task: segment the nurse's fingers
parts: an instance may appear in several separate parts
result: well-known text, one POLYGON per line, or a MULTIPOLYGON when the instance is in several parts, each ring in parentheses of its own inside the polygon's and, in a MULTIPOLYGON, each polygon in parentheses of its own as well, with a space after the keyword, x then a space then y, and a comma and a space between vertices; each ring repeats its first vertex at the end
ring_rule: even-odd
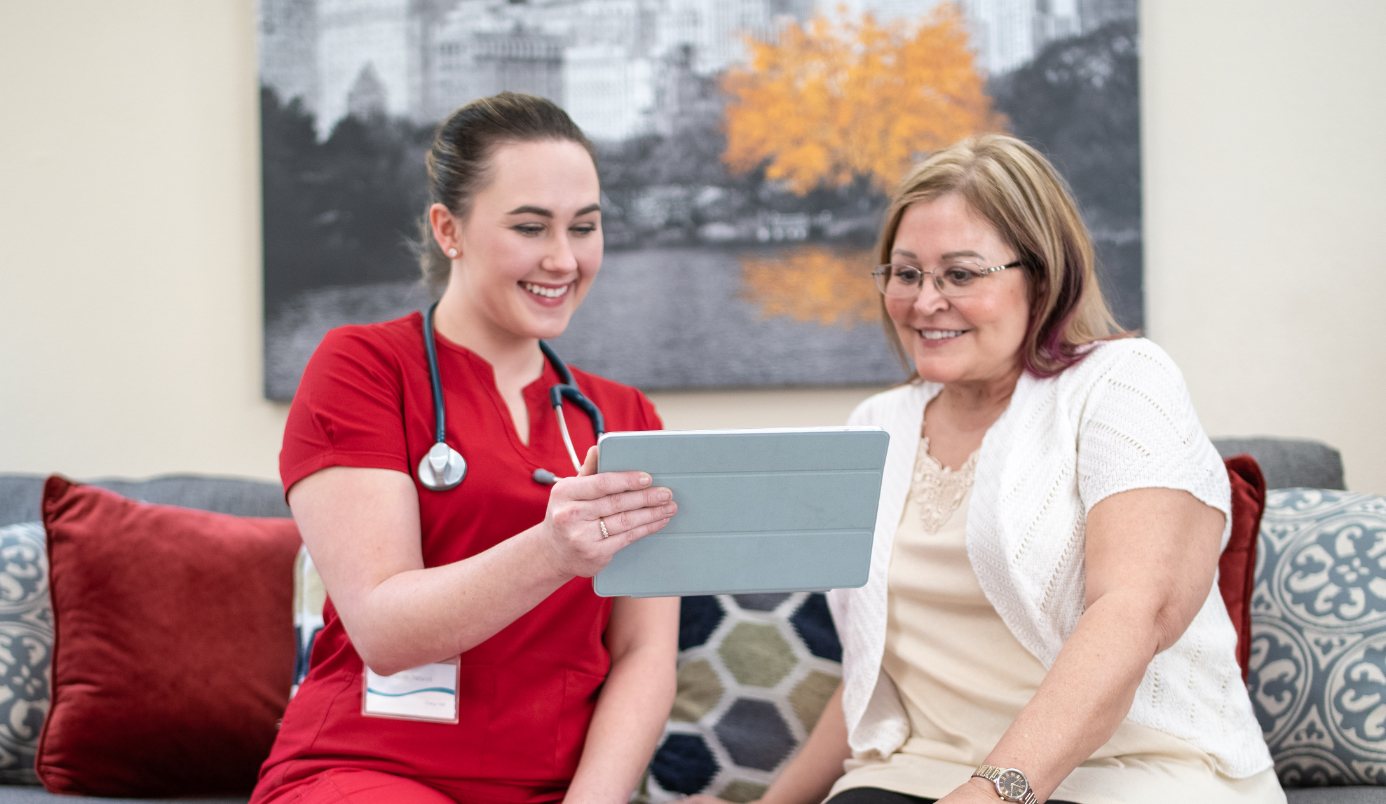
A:
POLYGON ((599 448, 594 445, 587 452, 582 466, 578 473, 579 477, 594 475, 597 471, 599 448))
POLYGON ((584 506, 590 518, 602 517, 611 518, 621 513, 647 508, 655 508, 670 502, 673 498, 672 491, 668 488, 659 486, 634 491, 622 492, 592 500, 584 506))
MULTIPOLYGON (((654 532, 664 525, 677 511, 677 503, 667 502, 659 505, 639 508, 599 517, 605 524, 608 534, 612 537, 636 532, 651 525, 659 525, 655 529, 641 534, 641 536, 654 532)), ((640 537, 634 535, 626 543, 640 537)))
MULTIPOLYGON (((623 472, 607 472, 560 479, 554 486, 550 496, 566 500, 583 501, 590 501, 616 494, 647 488, 652 482, 650 474, 639 471, 625 471, 623 472)), ((588 468, 584 464, 584 471, 588 468)))
POLYGON ((616 542, 615 546, 618 550, 636 541, 659 531, 667 525, 677 510, 677 504, 670 503, 669 505, 659 509, 646 509, 605 519, 611 537, 603 543, 616 542), (623 527, 624 522, 636 523, 628 528, 623 527))
MULTIPOLYGON (((672 492, 664 486, 625 492, 592 500, 571 499, 557 484, 551 494, 546 519, 566 533, 581 530, 584 526, 596 523, 598 519, 607 519, 607 530, 611 531, 611 522, 633 511, 660 510, 672 503, 672 492)), ((629 519, 621 519, 621 523, 641 524, 629 519)))
MULTIPOLYGON (((616 551, 636 540, 656 531, 674 515, 678 507, 671 501, 619 512, 609 518, 598 516, 594 509, 595 502, 564 499, 556 486, 550 498, 541 533, 555 566, 572 575, 591 577, 609 562, 616 551)), ((658 491, 650 489, 631 493, 638 497, 658 491)), ((582 480, 595 478, 576 478, 582 480)))

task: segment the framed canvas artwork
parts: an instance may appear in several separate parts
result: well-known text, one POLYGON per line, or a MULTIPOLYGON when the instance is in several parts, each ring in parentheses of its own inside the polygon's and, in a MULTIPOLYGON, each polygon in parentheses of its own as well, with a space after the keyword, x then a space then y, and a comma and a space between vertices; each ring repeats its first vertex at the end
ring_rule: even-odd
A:
POLYGON ((263 150, 265 391, 270 399, 291 399, 306 359, 327 330, 339 324, 389 319, 429 304, 413 250, 426 204, 423 156, 437 122, 467 101, 508 89, 542 95, 562 105, 598 148, 606 253, 600 277, 556 347, 571 364, 648 390, 885 384, 905 377, 883 337, 871 255, 890 186, 927 153, 978 131, 1010 131, 1040 148, 1069 180, 1096 239, 1101 280, 1122 326, 1143 326, 1137 0, 387 0, 260 0, 258 15, 263 150))

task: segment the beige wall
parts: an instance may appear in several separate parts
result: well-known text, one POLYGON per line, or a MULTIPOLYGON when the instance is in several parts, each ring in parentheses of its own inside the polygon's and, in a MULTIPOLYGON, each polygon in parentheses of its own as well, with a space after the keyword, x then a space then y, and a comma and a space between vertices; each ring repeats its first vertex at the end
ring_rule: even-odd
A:
MULTIPOLYGON (((0 414, 0 471, 62 471, 79 476, 204 470, 273 478, 284 408, 261 400, 257 124, 253 5, 249 0, 49 0, 0 3, 0 414)), ((1386 432, 1380 411, 1386 391, 1386 100, 1386 52, 1376 42, 1386 26, 1386 3, 1370 0, 1227 2, 1143 0, 1149 331, 1183 366, 1207 428, 1217 434, 1271 433, 1323 438, 1344 450, 1351 487, 1386 493, 1386 432)), ((660 394, 655 399, 673 427, 835 423, 842 419, 866 389, 824 391, 660 394)))

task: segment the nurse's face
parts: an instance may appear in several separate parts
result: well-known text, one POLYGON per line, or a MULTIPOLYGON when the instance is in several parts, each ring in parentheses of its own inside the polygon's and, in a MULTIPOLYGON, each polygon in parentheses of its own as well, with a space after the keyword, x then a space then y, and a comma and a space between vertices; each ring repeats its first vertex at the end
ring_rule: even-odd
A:
POLYGON ((496 339, 549 339, 561 335, 600 270, 603 252, 598 176, 590 155, 580 144, 562 140, 502 144, 491 157, 490 182, 474 196, 470 213, 460 222, 449 290, 456 286, 465 315, 496 339))

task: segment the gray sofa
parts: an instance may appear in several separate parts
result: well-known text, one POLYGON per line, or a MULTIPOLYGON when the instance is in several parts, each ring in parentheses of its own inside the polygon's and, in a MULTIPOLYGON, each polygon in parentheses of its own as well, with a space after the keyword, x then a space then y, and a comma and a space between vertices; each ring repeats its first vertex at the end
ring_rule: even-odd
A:
MULTIPOLYGON (((136 499, 239 515, 282 516, 288 515, 277 484, 239 479, 189 475, 161 477, 143 481, 97 480, 92 483, 136 499)), ((1301 487, 1316 489, 1343 489, 1344 481, 1341 460, 1337 450, 1316 442, 1281 439, 1218 439, 1217 446, 1224 456, 1247 452, 1258 460, 1270 489, 1301 487)), ((36 475, 0 474, 0 526, 38 520, 44 478, 36 475)), ((1306 786, 1289 790, 1289 800, 1295 804, 1386 802, 1386 787, 1349 786, 1329 787, 1306 786)), ((57 798, 37 786, 0 786, 0 802, 33 802, 57 798)), ((694 736, 701 725, 685 715, 682 722, 675 730, 685 737, 694 736)), ((670 797, 659 793, 659 784, 650 784, 644 794, 654 800, 670 797)), ((244 797, 179 799, 183 800, 220 801, 245 801, 244 797)), ((1307 774, 1302 774, 1307 785, 1324 781, 1307 774)), ((715 727, 705 729, 709 741, 717 738, 715 727)), ((105 799, 109 801, 128 801, 132 799, 105 799)))

